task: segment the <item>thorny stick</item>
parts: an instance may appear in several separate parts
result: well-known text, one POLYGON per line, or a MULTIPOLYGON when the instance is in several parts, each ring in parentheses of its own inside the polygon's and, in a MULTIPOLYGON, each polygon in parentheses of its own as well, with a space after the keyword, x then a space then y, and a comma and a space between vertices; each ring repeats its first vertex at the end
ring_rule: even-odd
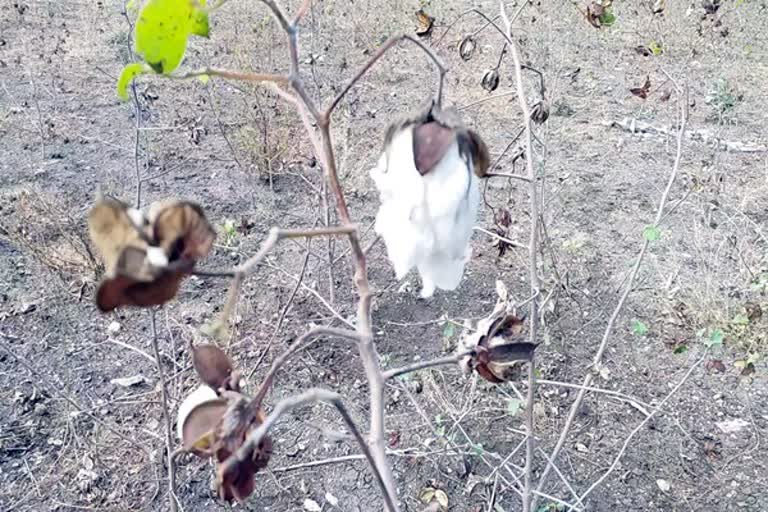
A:
MULTIPOLYGON (((657 226, 663 217, 666 204, 670 191, 676 179, 681 162, 684 136, 688 120, 688 109, 689 101, 687 84, 681 90, 678 86, 680 113, 680 125, 678 131, 675 160, 665 189, 660 198, 653 226, 657 226)), ((645 238, 630 274, 622 294, 607 324, 600 344, 594 357, 592 365, 593 370, 600 365, 615 323, 622 310, 627 298, 634 287, 634 283, 650 244, 649 240, 645 238)), ((551 467, 555 462, 566 441, 568 434, 593 378, 593 372, 589 370, 584 379, 580 390, 569 411, 568 417, 548 463, 541 475, 536 491, 542 491, 551 467)))
POLYGON ((168 469, 169 493, 170 511, 175 512, 178 510, 177 506, 176 487, 175 468, 172 448, 173 444, 172 424, 169 411, 167 387, 158 344, 158 338, 156 322, 156 313, 154 309, 150 309, 151 338, 152 345, 156 360, 161 389, 162 410, 166 429, 166 450, 168 469))
MULTIPOLYGON (((500 0, 500 14, 504 22, 506 29, 505 37, 510 48, 514 66, 517 95, 523 115, 523 121, 525 126, 524 139, 525 158, 529 183, 530 209, 529 214, 531 221, 529 247, 529 273, 530 285, 533 296, 529 304, 530 312, 529 338, 531 343, 536 342, 538 312, 537 299, 539 291, 538 267, 537 263, 539 226, 538 195, 535 170, 533 164, 532 135, 530 114, 523 82, 520 54, 517 45, 512 36, 511 22, 507 16, 503 0, 500 0)), ((525 469, 524 471, 523 512, 530 512, 532 501, 532 481, 533 461, 535 445, 533 405, 535 393, 535 357, 528 364, 528 385, 525 414, 525 419, 527 436, 525 469)))
POLYGON ((351 431, 369 463, 380 487, 388 510, 395 510, 394 498, 389 492, 377 463, 374 459, 368 446, 356 427, 343 404, 339 395, 331 391, 315 388, 295 396, 282 399, 261 425, 249 436, 247 441, 229 458, 222 464, 221 473, 227 473, 229 466, 236 464, 251 457, 254 448, 261 440, 282 415, 296 408, 312 402, 322 401, 330 403, 336 407, 350 431, 351 431))

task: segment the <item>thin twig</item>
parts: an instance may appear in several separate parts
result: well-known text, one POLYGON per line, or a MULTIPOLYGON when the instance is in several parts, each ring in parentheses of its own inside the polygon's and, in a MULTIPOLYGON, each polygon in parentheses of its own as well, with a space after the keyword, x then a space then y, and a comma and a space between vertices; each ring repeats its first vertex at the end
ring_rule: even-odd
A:
MULTIPOLYGON (((523 122, 525 127, 524 138, 525 159, 529 184, 530 217, 531 221, 528 257, 530 288, 533 295, 529 305, 529 339, 532 344, 536 342, 538 315, 537 299, 539 291, 538 265, 537 264, 539 227, 538 194, 535 171, 533 161, 534 156, 532 146, 532 129, 527 97, 524 87, 520 54, 517 44, 512 35, 511 22, 506 13, 504 2, 500 0, 500 14, 504 22, 506 30, 505 37, 510 48, 514 66, 518 101, 523 114, 523 122)), ((535 360, 533 357, 528 366, 528 386, 526 402, 525 419, 527 436, 526 445, 526 459, 524 472, 523 507, 523 512, 530 512, 533 497, 532 488, 533 461, 535 447, 533 406, 535 395, 535 360)), ((528 2, 521 4, 516 17, 528 2)))
POLYGON ((368 461, 380 487, 386 504, 389 510, 395 510, 394 498, 390 494, 377 464, 369 448, 343 404, 338 394, 327 390, 315 388, 295 396, 285 398, 278 403, 272 413, 270 413, 262 424, 249 435, 245 443, 229 458, 222 465, 220 471, 226 473, 230 471, 229 467, 237 464, 251 457, 254 449, 265 435, 280 418, 289 411, 307 404, 319 401, 327 402, 335 406, 349 429, 354 436, 361 450, 368 461))
MULTIPOLYGON (((548 462, 540 477, 536 490, 541 491, 546 483, 549 472, 556 460, 566 441, 568 434, 593 378, 593 370, 601 365, 603 356, 615 324, 629 295, 633 289, 635 280, 638 274, 650 244, 649 240, 645 238, 635 262, 627 280, 624 290, 607 324, 600 344, 594 357, 591 370, 587 372, 577 396, 570 408, 568 417, 548 462)), ((663 217, 668 196, 678 174, 682 155, 684 136, 688 120, 688 90, 686 85, 679 101, 681 120, 678 132, 676 154, 673 166, 665 189, 659 201, 653 226, 657 226, 663 217)))
POLYGON ((481 232, 505 243, 513 247, 522 248, 527 248, 527 246, 518 242, 516 242, 510 239, 497 234, 491 231, 485 229, 478 226, 476 226, 472 229, 481 232))
POLYGON ((186 79, 198 77, 216 77, 240 81, 260 83, 268 82, 278 84, 287 84, 289 80, 287 76, 265 73, 260 73, 239 71, 214 68, 205 68, 197 70, 191 71, 181 74, 167 76, 174 79, 186 79))
MULTIPOLYGON (((135 208, 141 209, 142 191, 142 183, 143 183, 139 161, 139 157, 141 137, 141 118, 142 114, 140 100, 136 89, 136 85, 135 81, 131 81, 131 95, 134 106, 135 124, 134 149, 133 153, 135 177, 135 208)), ((133 25, 128 14, 127 3, 125 1, 122 13, 129 28, 129 34, 133 32, 133 25)), ((133 58, 133 49, 130 36, 127 40, 128 57, 129 61, 133 58)))
POLYGON ((234 269, 234 277, 230 286, 225 304, 218 321, 223 326, 227 325, 239 296, 240 290, 245 277, 250 274, 274 247, 282 240, 288 238, 295 238, 350 234, 356 232, 358 228, 354 225, 347 225, 303 230, 287 230, 276 228, 271 229, 267 238, 262 244, 258 252, 253 256, 234 269))
POLYGON ((169 495, 170 511, 175 512, 178 510, 177 505, 176 488, 175 467, 173 457, 173 431, 168 403, 168 398, 167 385, 164 372, 161 361, 159 348, 156 321, 156 313, 154 309, 150 309, 151 337, 152 345, 157 363, 158 376, 160 381, 162 411, 166 429, 166 450, 168 469, 169 495))
POLYGON ((417 39, 409 35, 403 35, 392 37, 383 44, 371 58, 350 81, 333 100, 324 115, 330 117, 337 105, 346 94, 390 48, 402 41, 407 41, 411 42, 420 48, 432 61, 435 65, 438 71, 438 83, 436 95, 436 103, 441 104, 444 79, 447 69, 432 50, 417 39))
POLYGON ((139 348, 110 337, 109 336, 108 341, 117 345, 133 351, 139 354, 144 357, 150 361, 154 364, 157 364, 157 360, 149 354, 143 350, 139 348))
MULTIPOLYGON (((279 333, 287 313, 291 307, 304 278, 311 253, 311 238, 307 238, 307 243, 306 252, 298 278, 294 287, 292 290, 287 302, 280 312, 275 328, 269 340, 267 350, 279 333)), ((258 362, 256 366, 258 367, 258 362)))
MULTIPOLYGON (((328 311, 333 316, 338 320, 347 326, 353 329, 355 328, 355 324, 345 317, 337 310, 316 290, 310 287, 305 283, 301 282, 300 285, 301 288, 309 293, 317 299, 328 311)), ((299 281, 299 277, 290 273, 286 270, 267 261, 265 265, 282 273, 298 283, 299 281)))
POLYGON ((465 357, 473 355, 476 352, 473 350, 469 350, 440 358, 424 361, 417 362, 407 366, 393 369, 383 372, 383 376, 384 380, 389 380, 399 376, 428 368, 438 366, 442 366, 456 364, 465 357))
POLYGON ((625 440, 620 450, 607 470, 582 494, 581 499, 584 499, 609 476, 611 472, 615 469, 630 443, 632 439, 657 413, 661 408, 682 386, 688 379, 693 372, 705 359, 709 355, 709 350, 706 350, 703 356, 697 361, 691 367, 677 384, 664 398, 658 405, 656 409, 640 422, 637 427, 633 430, 625 440))

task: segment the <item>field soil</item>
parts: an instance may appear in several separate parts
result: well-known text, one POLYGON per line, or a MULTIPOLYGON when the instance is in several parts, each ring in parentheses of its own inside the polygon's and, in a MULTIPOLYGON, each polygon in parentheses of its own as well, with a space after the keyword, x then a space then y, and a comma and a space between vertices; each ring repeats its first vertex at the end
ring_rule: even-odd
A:
MULTIPOLYGON (((538 448, 533 477, 541 473, 561 431, 585 374, 597 372, 556 464, 536 512, 564 510, 554 498, 570 503, 610 470, 579 507, 591 511, 768 511, 768 390, 764 358, 768 353, 768 108, 768 2, 761 0, 709 2, 668 0, 656 15, 651 1, 615 1, 615 23, 596 29, 581 13, 588 3, 546 1, 525 5, 512 26, 526 66, 524 83, 532 105, 540 99, 542 76, 550 117, 535 129, 534 147, 541 203, 539 379, 534 410, 538 448), (652 240, 626 303, 616 320, 600 367, 592 360, 643 244, 644 231, 652 240), (691 112, 680 164, 659 232, 648 231, 673 169, 681 106, 691 112)), ((116 78, 131 56, 131 23, 122 1, 3 0, 0 11, 0 511, 168 510, 165 426, 149 310, 126 309, 100 315, 92 300, 102 271, 88 240, 86 218, 98 187, 129 203, 180 197, 200 203, 219 234, 213 251, 199 268, 223 271, 254 255, 271 227, 309 227, 326 222, 327 202, 321 168, 295 109, 267 87, 224 81, 138 79, 131 102, 116 98, 116 78)), ((456 512, 520 511, 517 479, 525 462, 523 439, 525 382, 495 385, 443 366, 394 381, 386 388, 387 442, 403 510, 420 511, 438 490, 456 512)), ((301 73, 313 98, 326 105, 389 36, 417 31, 420 6, 436 19, 431 35, 422 38, 448 66, 445 97, 486 140, 498 172, 525 174, 517 136, 522 126, 510 53, 500 60, 503 38, 473 13, 447 28, 470 6, 494 18, 500 9, 495 1, 331 0, 314 2, 301 27, 301 73), (477 32, 472 59, 462 60, 457 48, 462 36, 477 32), (491 94, 480 86, 484 74, 499 65, 500 85, 491 94)), ((527 249, 530 217, 527 184, 519 179, 488 179, 466 274, 458 290, 421 300, 415 273, 397 283, 382 243, 373 246, 368 257, 377 350, 386 369, 450 353, 464 332, 464 322, 489 315, 496 301, 495 281, 502 280, 518 303, 529 298, 527 249), (517 245, 505 245, 486 232, 498 231, 517 245), (511 222, 499 227, 505 209, 511 222)), ((312 324, 341 326, 355 315, 355 293, 347 242, 313 239, 300 287, 296 285, 308 249, 304 241, 281 242, 243 286, 229 350, 252 392, 272 361, 312 324)), ((314 404, 285 415, 272 432, 275 453, 249 501, 235 509, 259 511, 333 510, 370 512, 384 509, 375 480, 339 415, 330 406, 314 404)), ((368 172, 379 157, 387 123, 427 100, 436 90, 436 70, 415 45, 402 44, 387 54, 341 102, 332 126, 342 185, 366 247, 372 242, 378 196, 368 172)), ((192 38, 183 66, 287 73, 286 39, 260 1, 230 0, 212 16, 211 39, 192 38)), ((179 404, 197 384, 187 347, 224 304, 228 281, 214 276, 186 279, 177 298, 154 313, 173 429, 179 404)), ((265 404, 268 411, 281 399, 313 386, 339 391, 363 434, 368 430, 368 386, 354 346, 329 340, 300 353, 279 374, 265 404)), ((211 493, 212 463, 186 455, 177 462, 177 495, 184 512, 232 510, 211 493)), ((509 3, 510 16, 523 3, 509 3)))

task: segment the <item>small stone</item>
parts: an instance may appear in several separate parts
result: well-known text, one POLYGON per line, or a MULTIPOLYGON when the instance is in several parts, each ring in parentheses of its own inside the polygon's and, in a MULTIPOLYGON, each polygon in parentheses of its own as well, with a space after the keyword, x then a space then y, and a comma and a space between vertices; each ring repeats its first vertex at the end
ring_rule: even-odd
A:
POLYGON ((121 324, 116 321, 114 321, 109 324, 108 328, 108 332, 112 334, 114 334, 118 333, 121 329, 121 324))

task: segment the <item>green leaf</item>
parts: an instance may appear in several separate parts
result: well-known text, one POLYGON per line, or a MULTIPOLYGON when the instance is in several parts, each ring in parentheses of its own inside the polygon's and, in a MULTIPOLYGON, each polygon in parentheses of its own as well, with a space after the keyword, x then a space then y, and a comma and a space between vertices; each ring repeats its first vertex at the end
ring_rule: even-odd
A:
POLYGON ((507 402, 507 414, 511 416, 515 416, 521 409, 522 403, 520 399, 514 398, 510 398, 507 402))
POLYGON ((451 322, 446 322, 443 327, 442 332, 443 338, 447 339, 452 338, 455 334, 456 330, 455 325, 451 322))
POLYGON ((658 56, 662 54, 664 50, 662 45, 656 41, 654 40, 648 45, 648 49, 651 51, 654 56, 658 56))
POLYGON ((482 443, 477 443, 473 445, 472 450, 476 455, 480 456, 484 455, 484 448, 482 443))
POLYGON ((184 56, 188 38, 195 28, 194 6, 190 0, 149 0, 142 9, 137 20, 135 32, 136 50, 153 70, 159 74, 170 74, 178 67, 184 56))
POLYGON ((724 340, 724 334, 720 329, 716 329, 711 331, 707 339, 704 340, 704 344, 708 347, 721 346, 724 340))
POLYGON ((208 83, 210 79, 210 75, 204 74, 198 76, 198 80, 205 85, 206 84, 208 83))
POLYGON ((678 345, 673 351, 674 354, 681 354, 687 352, 688 348, 687 345, 683 345, 685 344, 681 345, 678 345))
POLYGON ((749 318, 745 315, 740 313, 735 316, 732 322, 737 325, 745 326, 749 324, 749 318))
POLYGON ((657 241, 661 236, 660 230, 657 226, 649 225, 644 228, 643 233, 644 238, 648 241, 651 242, 657 241))
POLYGON ((606 8, 603 12, 603 14, 598 18, 602 26, 610 26, 614 24, 616 20, 616 17, 610 9, 606 8))
POLYGON ((117 94, 119 98, 125 101, 129 100, 128 88, 129 86, 136 76, 146 73, 148 70, 145 64, 141 63, 130 63, 124 67, 118 80, 117 89, 117 94))
POLYGON ((649 329, 646 324, 638 320, 635 320, 632 325, 632 330, 635 335, 640 336, 644 336, 648 333, 649 329))
POLYGON ((199 0, 199 7, 193 7, 193 23, 191 31, 192 34, 206 38, 208 38, 210 33, 209 30, 209 20, 208 11, 205 10, 206 4, 206 0, 199 0))

